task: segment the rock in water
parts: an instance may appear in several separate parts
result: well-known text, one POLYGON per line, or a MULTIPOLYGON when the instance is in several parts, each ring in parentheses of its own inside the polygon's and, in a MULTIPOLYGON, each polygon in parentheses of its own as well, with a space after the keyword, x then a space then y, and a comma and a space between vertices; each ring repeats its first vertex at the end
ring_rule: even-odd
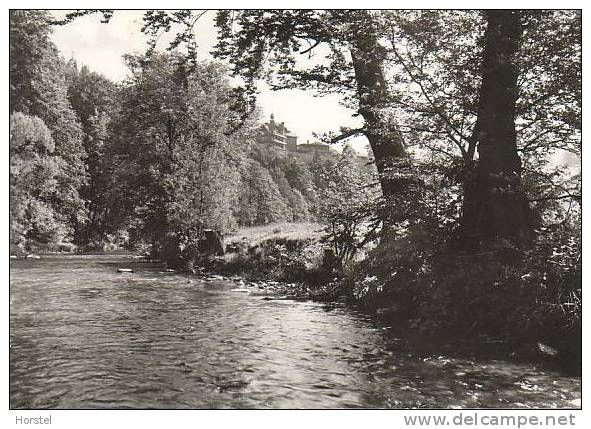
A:
POLYGON ((119 273, 133 273, 133 269, 127 268, 118 268, 117 271, 119 273))
POLYGON ((549 356, 557 356, 559 352, 555 349, 551 347, 540 342, 537 343, 538 349, 539 351, 549 356))

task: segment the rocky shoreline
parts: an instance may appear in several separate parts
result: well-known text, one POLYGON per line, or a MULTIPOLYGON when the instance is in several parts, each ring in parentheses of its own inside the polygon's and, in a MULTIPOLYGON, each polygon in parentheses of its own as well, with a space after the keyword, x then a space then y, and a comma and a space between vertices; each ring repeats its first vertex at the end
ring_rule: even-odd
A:
POLYGON ((292 300, 303 301, 308 300, 326 302, 333 302, 326 290, 320 291, 311 288, 306 285, 299 283, 291 283, 275 281, 261 280, 247 280, 240 276, 235 275, 229 276, 207 272, 209 273, 192 274, 188 281, 198 280, 209 283, 221 282, 226 283, 232 283, 237 286, 230 291, 235 292, 249 293, 254 296, 262 296, 266 300, 292 300))

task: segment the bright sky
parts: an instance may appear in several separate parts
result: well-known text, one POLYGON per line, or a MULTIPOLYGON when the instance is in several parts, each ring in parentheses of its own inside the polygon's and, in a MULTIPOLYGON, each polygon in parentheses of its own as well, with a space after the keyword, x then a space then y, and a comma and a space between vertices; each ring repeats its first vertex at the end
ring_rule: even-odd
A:
MULTIPOLYGON (((128 71, 121 57, 126 53, 146 51, 146 37, 141 31, 143 11, 117 11, 109 24, 100 24, 100 15, 93 15, 80 18, 65 26, 55 28, 53 36, 54 41, 66 59, 73 57, 79 65, 86 64, 91 70, 98 71, 116 82, 124 79, 128 71)), ((322 133, 330 131, 338 132, 340 126, 359 127, 359 120, 350 116, 353 112, 341 106, 337 96, 313 97, 311 92, 296 90, 270 91, 265 85, 261 85, 261 93, 259 97, 259 106, 266 121, 273 112, 276 121, 284 121, 287 127, 300 137, 298 143, 305 143, 307 139, 314 142, 313 132, 322 133)), ((210 51, 216 42, 216 34, 212 18, 215 12, 211 11, 199 20, 195 30, 200 48, 200 54, 203 59, 211 59, 210 51)), ((171 37, 166 35, 159 40, 158 47, 165 48, 171 37)), ((363 149, 366 140, 359 137, 355 143, 356 148, 363 149)), ((65 12, 57 10, 54 15, 62 18, 65 12)))

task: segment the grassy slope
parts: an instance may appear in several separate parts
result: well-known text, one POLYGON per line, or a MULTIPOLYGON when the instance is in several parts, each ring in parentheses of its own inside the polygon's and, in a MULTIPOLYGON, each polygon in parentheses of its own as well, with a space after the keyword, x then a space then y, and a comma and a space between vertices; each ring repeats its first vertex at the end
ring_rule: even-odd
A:
POLYGON ((240 228, 236 233, 226 236, 223 240, 227 243, 246 241, 251 245, 255 245, 269 239, 305 240, 308 239, 319 239, 322 234, 320 224, 309 222, 298 222, 294 223, 278 223, 260 226, 240 228))

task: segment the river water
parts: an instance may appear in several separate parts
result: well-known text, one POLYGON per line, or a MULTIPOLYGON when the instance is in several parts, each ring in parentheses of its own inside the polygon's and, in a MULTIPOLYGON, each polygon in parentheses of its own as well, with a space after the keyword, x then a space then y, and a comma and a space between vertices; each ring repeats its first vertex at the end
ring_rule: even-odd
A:
POLYGON ((386 328, 377 326, 371 319, 349 309, 308 302, 264 299, 259 295, 237 291, 234 283, 190 281, 185 276, 159 272, 157 267, 132 263, 131 258, 119 255, 73 256, 47 256, 40 260, 10 260, 10 407, 15 408, 336 408, 364 407, 393 408, 579 408, 582 380, 532 365, 498 360, 432 356, 410 352, 403 339, 395 338, 386 328), (117 274, 116 267, 133 267, 135 273, 117 274))

